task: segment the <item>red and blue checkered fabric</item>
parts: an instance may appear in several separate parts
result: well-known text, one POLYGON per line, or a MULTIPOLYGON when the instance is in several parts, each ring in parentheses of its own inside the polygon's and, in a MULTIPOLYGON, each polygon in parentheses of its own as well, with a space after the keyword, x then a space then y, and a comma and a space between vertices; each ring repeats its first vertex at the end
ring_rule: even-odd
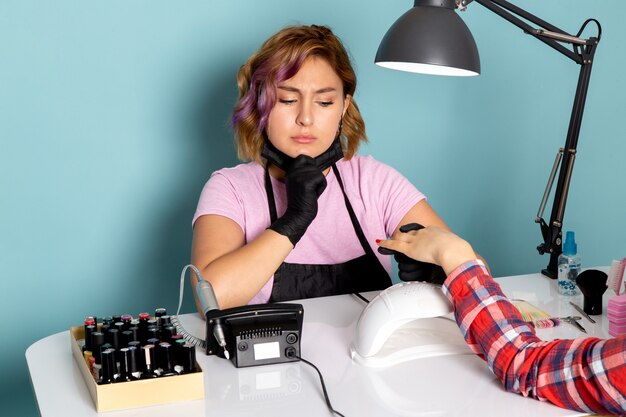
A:
POLYGON ((457 268, 447 278, 442 289, 454 307, 456 321, 466 341, 472 350, 485 360, 493 372, 502 382, 506 390, 552 403, 563 408, 595 413, 626 415, 626 334, 610 339, 586 338, 567 340, 544 341, 537 337, 533 327, 524 321, 520 313, 509 301, 481 262, 477 260, 465 263, 457 268))

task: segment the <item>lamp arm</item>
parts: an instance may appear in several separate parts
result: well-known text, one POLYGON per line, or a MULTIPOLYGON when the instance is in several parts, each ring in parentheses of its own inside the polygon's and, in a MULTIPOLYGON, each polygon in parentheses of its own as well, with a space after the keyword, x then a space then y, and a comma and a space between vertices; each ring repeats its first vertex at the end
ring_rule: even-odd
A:
POLYGON ((578 64, 582 64, 580 54, 566 48, 557 41, 573 44, 587 44, 591 40, 581 39, 572 35, 534 15, 504 0, 457 0, 460 7, 465 8, 474 1, 493 12, 542 42, 578 64), (523 20, 524 19, 538 26, 543 29, 538 29, 531 26, 523 20))
POLYGON ((601 28, 598 22, 592 19, 585 22, 577 35, 573 36, 516 6, 504 0, 457 0, 458 7, 464 8, 470 3, 475 1, 488 9, 569 58, 581 66, 565 145, 559 152, 544 194, 536 220, 540 225, 543 241, 537 248, 540 254, 550 253, 550 260, 546 269, 542 270, 543 274, 553 279, 557 277, 558 258, 562 251, 562 230, 563 220, 573 168, 584 109, 595 51, 601 36, 601 28), (560 167, 549 224, 542 217, 546 202, 554 181, 559 163, 560 167), (589 21, 594 21, 598 26, 599 32, 598 36, 587 39, 578 38, 589 21), (543 28, 539 29, 534 28, 523 20, 519 19, 516 15, 543 28), (573 50, 569 50, 558 42, 565 42, 573 45, 573 50))

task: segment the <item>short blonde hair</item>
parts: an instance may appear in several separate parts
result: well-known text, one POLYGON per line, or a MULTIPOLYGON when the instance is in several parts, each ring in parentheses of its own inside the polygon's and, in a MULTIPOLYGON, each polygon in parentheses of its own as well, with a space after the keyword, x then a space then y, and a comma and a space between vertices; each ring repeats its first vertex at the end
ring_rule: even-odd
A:
POLYGON ((344 94, 352 97, 343 119, 340 138, 345 157, 349 159, 355 154, 361 142, 367 142, 364 122, 354 98, 357 83, 356 76, 348 54, 339 38, 326 26, 311 25, 286 27, 265 41, 259 50, 251 56, 239 70, 237 78, 239 93, 239 98, 234 108, 232 119, 238 156, 241 160, 261 162, 261 152, 265 138, 265 130, 270 112, 276 102, 276 88, 279 83, 295 76, 306 59, 313 56, 325 59, 334 70, 342 81, 344 94))

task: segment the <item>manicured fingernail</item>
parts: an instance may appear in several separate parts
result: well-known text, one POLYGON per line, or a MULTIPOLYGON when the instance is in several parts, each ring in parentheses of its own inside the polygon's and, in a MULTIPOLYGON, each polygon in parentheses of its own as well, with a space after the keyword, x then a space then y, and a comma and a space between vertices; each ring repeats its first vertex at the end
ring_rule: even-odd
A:
POLYGON ((383 240, 380 239, 376 239, 376 243, 378 244, 383 240))

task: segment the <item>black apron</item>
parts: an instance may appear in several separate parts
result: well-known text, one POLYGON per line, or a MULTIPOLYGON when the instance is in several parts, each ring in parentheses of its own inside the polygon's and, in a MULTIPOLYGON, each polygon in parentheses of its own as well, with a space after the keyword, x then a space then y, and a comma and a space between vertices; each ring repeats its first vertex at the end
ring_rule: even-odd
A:
MULTIPOLYGON (((365 253, 364 255, 340 264, 296 264, 283 262, 274 274, 274 279, 270 302, 285 301, 292 300, 386 289, 392 284, 389 275, 369 245, 347 196, 338 170, 333 163, 332 168, 344 197, 346 207, 356 234, 365 253)), ((265 185, 268 201, 271 223, 277 220, 276 206, 269 171, 266 166, 265 173, 265 185)))

